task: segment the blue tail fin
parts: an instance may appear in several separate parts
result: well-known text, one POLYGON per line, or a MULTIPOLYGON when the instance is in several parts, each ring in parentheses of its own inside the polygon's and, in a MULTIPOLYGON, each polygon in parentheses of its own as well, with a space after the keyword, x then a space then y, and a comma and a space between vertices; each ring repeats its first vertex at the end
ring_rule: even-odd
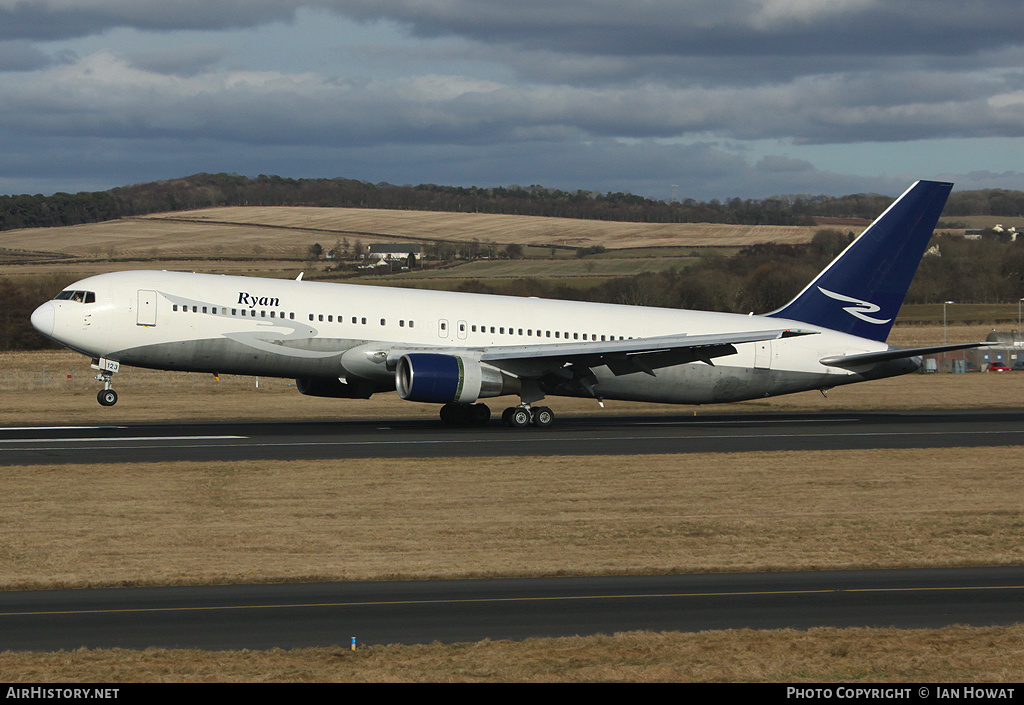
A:
POLYGON ((949 183, 919 181, 912 186, 880 216, 796 297, 785 306, 766 315, 794 320, 879 341, 885 341, 902 304, 952 187, 949 183))

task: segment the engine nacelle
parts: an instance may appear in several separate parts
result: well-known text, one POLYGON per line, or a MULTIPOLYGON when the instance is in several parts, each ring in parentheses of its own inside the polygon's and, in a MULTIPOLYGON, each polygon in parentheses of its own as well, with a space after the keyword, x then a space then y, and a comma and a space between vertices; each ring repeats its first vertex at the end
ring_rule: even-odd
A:
POLYGON ((320 397, 368 399, 376 389, 372 382, 368 380, 344 381, 340 378, 299 378, 295 380, 298 391, 305 395, 320 397))
POLYGON ((471 403, 480 398, 491 397, 517 393, 521 390, 519 380, 495 368, 483 364, 478 360, 468 356, 431 353, 410 353, 401 357, 396 368, 395 385, 400 397, 405 400, 438 403, 471 403))

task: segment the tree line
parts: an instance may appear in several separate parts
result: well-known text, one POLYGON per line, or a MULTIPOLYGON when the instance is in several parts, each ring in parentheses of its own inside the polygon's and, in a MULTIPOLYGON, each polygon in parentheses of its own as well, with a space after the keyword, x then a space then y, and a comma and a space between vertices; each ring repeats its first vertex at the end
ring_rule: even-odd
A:
MULTIPOLYGON (((785 305, 853 240, 854 233, 826 229, 819 231, 807 246, 767 243, 747 246, 731 257, 711 250, 689 266, 613 278, 589 289, 582 289, 550 280, 523 278, 503 284, 473 280, 462 282, 457 290, 479 293, 487 293, 740 313, 765 313, 785 305)), ((960 303, 1013 303, 1024 297, 1024 237, 1012 242, 994 237, 973 240, 938 232, 931 240, 931 252, 923 258, 905 301, 910 304, 926 304, 954 300, 960 303)))
POLYGON ((35 195, 0 195, 0 231, 14 229, 64 226, 105 221, 122 217, 122 209, 120 204, 111 192, 92 192, 75 194, 57 193, 51 196, 35 195))
MULTIPOLYGON (((891 203, 892 197, 876 194, 856 194, 839 197, 796 195, 758 199, 694 200, 659 201, 627 193, 604 193, 584 190, 568 191, 540 186, 462 187, 427 184, 403 186, 342 178, 322 179, 296 179, 264 175, 253 178, 235 174, 201 174, 183 178, 114 188, 109 191, 73 194, 0 196, 0 230, 80 224, 146 214, 227 206, 296 206, 349 207, 510 214, 640 222, 696 222, 779 225, 812 225, 817 217, 873 219, 891 203)), ((948 217, 975 215, 1018 216, 1024 213, 1024 192, 990 189, 952 193, 944 213, 948 217)))

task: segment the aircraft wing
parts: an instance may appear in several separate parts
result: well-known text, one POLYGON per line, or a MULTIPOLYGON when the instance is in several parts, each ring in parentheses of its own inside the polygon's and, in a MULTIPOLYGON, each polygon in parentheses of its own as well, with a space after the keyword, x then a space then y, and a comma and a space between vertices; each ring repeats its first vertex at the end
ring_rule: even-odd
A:
POLYGON ((467 355, 521 377, 538 377, 568 365, 587 367, 607 365, 615 375, 643 372, 656 377, 654 370, 661 367, 698 361, 713 365, 712 359, 737 353, 734 345, 811 334, 816 331, 787 329, 701 335, 675 335, 603 341, 578 341, 550 344, 467 347, 392 348, 388 353, 388 366, 395 364, 402 355, 413 352, 467 355))

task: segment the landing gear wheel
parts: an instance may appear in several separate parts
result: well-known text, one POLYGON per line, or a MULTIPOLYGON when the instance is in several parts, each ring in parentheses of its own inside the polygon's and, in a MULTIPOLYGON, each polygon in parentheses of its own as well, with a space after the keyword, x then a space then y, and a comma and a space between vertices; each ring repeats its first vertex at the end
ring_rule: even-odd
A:
POLYGON ((444 404, 440 410, 440 418, 445 425, 452 426, 457 426, 462 425, 465 417, 465 413, 459 404, 444 404))
POLYGON ((551 426, 554 421, 554 413, 549 407, 537 407, 533 409, 533 425, 539 428, 546 428, 551 426))
POLYGON ((472 424, 478 426, 485 426, 489 423, 491 415, 491 409, 485 404, 474 404, 471 411, 472 424))
POLYGON ((461 403, 449 403, 442 406, 440 410, 440 418, 446 425, 458 427, 475 426, 485 426, 489 422, 491 413, 489 407, 484 404, 477 404, 473 405, 461 403))
POLYGON ((98 392, 97 397, 99 404, 106 406, 113 406, 117 401, 117 393, 112 389, 103 389, 98 392))
POLYGON ((528 427, 532 421, 532 414, 529 407, 510 407, 503 415, 503 419, 511 428, 520 429, 528 427))

